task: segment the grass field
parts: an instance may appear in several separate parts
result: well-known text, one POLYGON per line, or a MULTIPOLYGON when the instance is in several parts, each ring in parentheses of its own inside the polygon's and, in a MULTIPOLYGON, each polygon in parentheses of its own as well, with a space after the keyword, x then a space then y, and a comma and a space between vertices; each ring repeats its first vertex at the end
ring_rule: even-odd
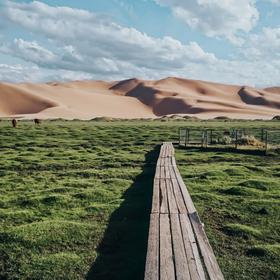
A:
MULTIPOLYGON (((235 127, 280 129, 280 122, 253 122, 195 121, 191 122, 173 121, 168 122, 152 121, 97 122, 61 121, 49 121, 36 128, 31 122, 21 122, 16 129, 11 128, 9 122, 3 121, 0 124, 0 154, 1 158, 0 175, 1 196, 0 201, 0 279, 143 279, 151 202, 153 177, 160 143, 164 141, 177 141, 178 128, 184 126, 199 127, 228 128, 235 127)), ((210 241, 226 279, 280 279, 280 164, 280 156, 276 154, 267 156, 207 150, 177 148, 176 153, 177 163, 205 226, 210 241)))

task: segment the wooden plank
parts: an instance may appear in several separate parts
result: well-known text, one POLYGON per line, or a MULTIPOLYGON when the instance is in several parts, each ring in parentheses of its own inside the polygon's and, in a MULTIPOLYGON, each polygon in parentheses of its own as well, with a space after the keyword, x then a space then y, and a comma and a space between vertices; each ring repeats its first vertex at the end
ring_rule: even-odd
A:
POLYGON ((165 178, 167 179, 171 179, 171 177, 170 170, 168 165, 166 165, 164 166, 165 174, 165 178))
POLYGON ((163 151, 161 157, 165 157, 166 153, 166 146, 167 145, 163 144, 163 151))
POLYGON ((181 176, 179 172, 178 168, 174 168, 177 180, 182 194, 183 198, 185 202, 186 208, 187 208, 189 213, 193 213, 197 211, 196 210, 194 206, 193 202, 189 193, 181 176))
POLYGON ((186 207, 184 201, 179 185, 177 181, 177 179, 171 179, 173 190, 177 207, 179 213, 186 213, 188 212, 186 207))
POLYGON ((159 278, 159 214, 151 214, 150 217, 150 222, 149 233, 148 244, 146 260, 145 275, 145 280, 158 280, 159 278))
POLYGON ((168 165, 171 166, 172 166, 172 156, 170 156, 168 160, 168 165))
POLYGON ((175 157, 172 157, 172 166, 176 167, 176 161, 175 157))
POLYGON ((159 158, 161 158, 163 154, 164 146, 162 145, 160 149, 159 158))
POLYGON ((160 178, 160 174, 161 170, 159 165, 156 166, 155 178, 158 179, 160 178))
POLYGON ((193 280, 206 280, 205 275, 200 257, 198 248, 194 235, 193 230, 190 223, 189 218, 187 214, 180 214, 180 221, 184 243, 185 253, 186 251, 188 265, 192 279, 193 280))
POLYGON ((154 179, 153 191, 152 204, 152 208, 151 213, 159 213, 160 197, 160 179, 154 179))
POLYGON ((165 179, 160 179, 160 213, 169 213, 168 204, 167 192, 166 188, 166 184, 165 179))
POLYGON ((190 272, 188 266, 187 259, 184 248, 184 244, 182 236, 181 228, 178 214, 172 214, 170 215, 171 223, 171 228, 173 247, 174 253, 174 257, 176 276, 176 280, 191 280, 190 272))
POLYGON ((160 167, 161 172, 160 170, 160 178, 163 179, 165 178, 165 169, 163 165, 160 167))
POLYGON ((170 227, 169 215, 167 214, 160 214, 160 280, 175 280, 175 272, 173 258, 173 253, 171 236, 170 227))
POLYGON ((175 153, 175 150, 173 144, 171 144, 171 156, 173 157, 175 153))
POLYGON ((172 165, 170 165, 169 168, 170 178, 172 179, 176 179, 176 175, 174 169, 172 165))
POLYGON ((167 142, 166 146, 166 150, 165 157, 168 157, 169 151, 169 146, 167 142))
POLYGON ((174 194, 172 186, 172 183, 170 179, 166 179, 166 185, 168 201, 169 211, 169 213, 178 213, 178 210, 174 194))
POLYGON ((198 243, 203 260, 209 276, 210 280, 224 280, 224 278, 216 259, 212 248, 205 233, 204 228, 201 222, 197 213, 197 212, 194 213, 188 214, 198 243))

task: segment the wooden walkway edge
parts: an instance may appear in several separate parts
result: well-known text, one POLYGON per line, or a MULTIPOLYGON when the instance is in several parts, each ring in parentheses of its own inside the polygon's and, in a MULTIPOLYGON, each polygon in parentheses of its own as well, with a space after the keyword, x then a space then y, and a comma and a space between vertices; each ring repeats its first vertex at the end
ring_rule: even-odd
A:
POLYGON ((177 167, 172 143, 163 143, 157 163, 154 184, 148 243, 145 273, 145 280, 170 280, 174 279, 187 280, 201 280, 205 279, 216 280, 223 280, 224 278, 217 262, 214 254, 191 198, 177 167))

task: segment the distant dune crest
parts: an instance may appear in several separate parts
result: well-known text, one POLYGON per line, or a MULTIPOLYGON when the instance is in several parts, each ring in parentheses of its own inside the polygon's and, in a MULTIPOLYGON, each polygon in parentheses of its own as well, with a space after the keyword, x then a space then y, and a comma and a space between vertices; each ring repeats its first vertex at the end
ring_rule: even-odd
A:
POLYGON ((16 84, 0 83, 0 117, 39 118, 91 119, 97 117, 104 117, 130 119, 135 118, 155 118, 167 115, 187 115, 205 119, 225 116, 230 118, 247 119, 270 119, 274 116, 280 114, 280 87, 272 87, 264 89, 259 89, 243 86, 226 85, 216 83, 176 78, 166 78, 155 81, 149 81, 134 79, 113 82, 95 81, 76 81, 64 83, 58 82, 35 84, 28 83, 16 84))

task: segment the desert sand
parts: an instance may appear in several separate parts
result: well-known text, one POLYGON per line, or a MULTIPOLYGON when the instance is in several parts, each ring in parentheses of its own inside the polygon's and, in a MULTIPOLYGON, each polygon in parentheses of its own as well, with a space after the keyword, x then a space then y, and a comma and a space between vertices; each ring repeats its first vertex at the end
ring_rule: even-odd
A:
POLYGON ((246 86, 228 85, 202 81, 177 78, 167 78, 162 80, 152 81, 133 79, 113 82, 95 81, 77 81, 61 83, 57 82, 36 84, 32 83, 21 83, 17 84, 5 83, 0 83, 0 118, 29 118, 52 119, 57 118, 86 120, 98 117, 103 117, 127 119, 142 118, 156 118, 168 115, 185 115, 197 117, 203 119, 208 119, 222 116, 239 119, 269 119, 280 114, 280 87, 274 87, 263 89, 258 89, 246 86))

